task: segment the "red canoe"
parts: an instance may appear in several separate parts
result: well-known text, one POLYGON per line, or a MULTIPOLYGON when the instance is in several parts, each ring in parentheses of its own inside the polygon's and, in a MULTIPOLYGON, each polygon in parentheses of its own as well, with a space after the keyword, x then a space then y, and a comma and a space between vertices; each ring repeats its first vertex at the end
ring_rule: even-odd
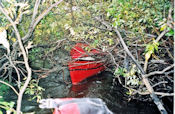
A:
POLYGON ((78 43, 71 49, 70 53, 72 60, 73 61, 69 62, 69 65, 68 66, 70 71, 71 81, 72 79, 72 84, 74 84, 75 85, 89 77, 93 76, 99 73, 104 70, 105 70, 105 66, 103 61, 99 60, 97 61, 93 58, 91 56, 96 54, 100 55, 100 52, 97 50, 93 49, 88 52, 88 53, 83 49, 89 46, 87 45, 82 43, 78 43))

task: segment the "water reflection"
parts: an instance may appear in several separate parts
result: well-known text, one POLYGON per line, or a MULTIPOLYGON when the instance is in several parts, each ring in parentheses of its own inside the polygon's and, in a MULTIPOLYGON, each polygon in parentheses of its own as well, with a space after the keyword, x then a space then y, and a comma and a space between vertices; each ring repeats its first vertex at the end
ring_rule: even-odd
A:
MULTIPOLYGON (((124 96, 124 88, 123 88, 119 85, 113 84, 113 78, 111 73, 107 72, 103 72, 97 76, 92 77, 82 82, 81 84, 77 85, 66 84, 57 74, 52 74, 52 75, 40 80, 40 86, 41 86, 46 89, 43 93, 43 97, 46 98, 64 98, 69 97, 80 98, 84 97, 95 98, 101 98, 106 104, 110 110, 117 114, 153 114, 160 113, 155 109, 157 109, 155 105, 153 103, 149 103, 136 101, 132 101, 128 102, 127 97, 124 96)), ((32 106, 31 102, 34 102, 26 100, 29 98, 25 97, 24 97, 23 101, 22 106, 23 111, 28 112, 34 112, 37 114, 51 114, 52 110, 43 109, 39 109, 37 105, 38 105, 34 100, 35 104, 32 106)), ((9 100, 10 96, 8 96, 9 100)))

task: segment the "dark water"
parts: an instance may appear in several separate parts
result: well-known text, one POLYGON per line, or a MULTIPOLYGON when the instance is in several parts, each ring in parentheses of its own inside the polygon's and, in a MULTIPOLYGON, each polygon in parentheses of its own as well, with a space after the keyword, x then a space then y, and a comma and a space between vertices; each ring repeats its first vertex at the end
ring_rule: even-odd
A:
MULTIPOLYGON (((101 98, 107 105, 109 109, 113 112, 117 114, 154 114, 158 113, 159 114, 159 112, 156 107, 153 103, 144 102, 140 102, 135 100, 128 101, 127 97, 124 96, 124 89, 119 85, 114 85, 113 82, 112 74, 108 72, 104 72, 98 75, 99 76, 92 77, 82 82, 81 84, 72 86, 71 84, 67 84, 57 76, 55 75, 54 77, 54 74, 44 79, 40 80, 40 85, 46 89, 43 94, 44 99, 45 98, 60 98, 69 97, 80 98, 84 97, 95 98, 101 98)), ((36 109, 35 112, 38 114, 47 114, 51 113, 51 110, 36 109)))
MULTIPOLYGON (((64 77, 69 84, 66 84, 61 76, 55 73, 45 78, 41 79, 39 85, 46 89, 43 93, 43 98, 62 98, 69 97, 80 98, 84 97, 95 98, 101 98, 106 104, 110 110, 116 114, 159 114, 159 112, 154 104, 155 103, 147 102, 141 102, 136 100, 132 100, 128 101, 128 97, 126 97, 125 90, 120 85, 116 83, 114 85, 112 74, 108 72, 104 72, 96 76, 90 78, 82 82, 81 84, 72 86, 71 82, 70 84, 70 80, 68 77, 67 79, 64 77)), ((35 114, 52 114, 52 110, 46 109, 42 109, 38 108, 38 104, 35 100, 31 101, 28 101, 28 96, 24 95, 22 105, 22 111, 25 112, 35 112, 35 114)), ((14 101, 18 98, 13 94, 15 93, 10 93, 5 97, 10 101, 14 100, 14 101)))

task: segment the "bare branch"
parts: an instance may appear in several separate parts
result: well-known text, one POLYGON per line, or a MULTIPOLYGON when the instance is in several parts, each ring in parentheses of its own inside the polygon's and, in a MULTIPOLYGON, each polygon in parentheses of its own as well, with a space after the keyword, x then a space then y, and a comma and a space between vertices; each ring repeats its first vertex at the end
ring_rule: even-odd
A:
MULTIPOLYGON (((122 86, 128 89, 129 90, 131 90, 135 92, 135 95, 137 93, 141 95, 149 95, 151 93, 148 91, 142 92, 138 90, 124 86, 122 86)), ((159 92, 155 92, 156 95, 167 96, 174 96, 174 93, 167 93, 159 92)))
POLYGON ((159 92, 155 92, 155 94, 163 96, 174 96, 174 93, 167 93, 159 92))
POLYGON ((164 36, 167 31, 168 30, 164 30, 157 38, 155 41, 157 42, 164 36))
MULTIPOLYGON (((167 25, 170 25, 170 21, 171 17, 172 7, 171 8, 170 6, 169 11, 167 22, 167 25)), ((166 28, 157 38, 156 41, 157 42, 166 34, 167 30, 166 28)))
MULTIPOLYGON (((31 23, 31 25, 28 32, 22 39, 24 42, 31 36, 34 30, 34 29, 36 26, 40 21, 42 19, 51 11, 51 9, 55 7, 63 1, 64 0, 61 0, 51 5, 48 9, 43 11, 35 20, 33 23, 32 25, 31 23)), ((34 16, 33 15, 33 17, 34 17, 34 16)))
POLYGON ((6 59, 7 57, 10 63, 14 68, 17 74, 18 79, 17 83, 18 81, 17 85, 18 83, 18 88, 20 88, 21 79, 20 78, 20 74, 18 70, 12 61, 11 58, 6 56, 6 59))
POLYGON ((38 8, 41 1, 42 0, 36 0, 33 13, 31 25, 32 26, 34 22, 36 16, 38 12, 38 8))
POLYGON ((30 67, 28 63, 28 58, 23 45, 21 39, 20 35, 15 23, 13 21, 8 15, 8 12, 7 14, 6 10, 3 9, 1 5, 0 8, 0 10, 6 17, 12 25, 15 31, 16 36, 18 40, 20 48, 22 52, 24 61, 25 62, 25 66, 27 71, 28 72, 26 81, 25 81, 24 85, 20 90, 18 97, 17 104, 17 114, 20 114, 21 106, 21 105, 23 94, 31 79, 32 72, 30 67))
POLYGON ((152 86, 153 88, 161 84, 164 84, 169 82, 167 81, 162 81, 160 82, 159 82, 155 84, 152 86))
POLYGON ((0 80, 0 83, 4 84, 8 86, 18 95, 19 95, 19 94, 14 87, 9 84, 6 82, 0 80))
MULTIPOLYGON (((112 29, 114 30, 112 31, 115 31, 119 38, 122 45, 129 57, 131 57, 132 60, 137 66, 141 72, 142 76, 142 80, 146 86, 147 88, 150 93, 150 97, 152 98, 154 102, 157 106, 157 107, 162 114, 167 114, 167 112, 163 105, 155 93, 147 78, 143 75, 145 75, 145 73, 141 66, 134 57, 129 50, 122 37, 120 33, 116 27, 112 29)), ((105 22, 104 21, 97 17, 98 18, 94 18, 101 23, 101 22, 105 22)), ((108 26, 110 26, 109 24, 108 26)))
POLYGON ((149 73, 150 74, 145 74, 144 77, 148 78, 150 76, 158 74, 163 74, 168 70, 169 70, 175 66, 173 65, 171 65, 167 67, 161 71, 157 71, 149 73))

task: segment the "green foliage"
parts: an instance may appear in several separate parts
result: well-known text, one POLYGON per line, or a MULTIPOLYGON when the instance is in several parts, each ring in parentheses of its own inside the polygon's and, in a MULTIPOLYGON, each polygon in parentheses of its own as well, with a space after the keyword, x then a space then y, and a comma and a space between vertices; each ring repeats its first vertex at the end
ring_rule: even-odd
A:
POLYGON ((57 16, 59 15, 55 15, 54 13, 50 12, 46 17, 42 19, 40 23, 38 24, 34 33, 35 37, 34 35, 34 40, 33 40, 35 44, 49 44, 47 43, 51 42, 61 39, 61 36, 62 38, 64 34, 63 33, 61 29, 59 29, 60 27, 58 19, 59 18, 61 18, 57 16))
POLYGON ((31 80, 29 85, 26 89, 25 94, 30 94, 28 95, 34 96, 30 99, 28 100, 31 100, 36 99, 38 103, 42 98, 42 91, 43 93, 44 89, 38 85, 38 81, 34 79, 32 80, 31 80))
POLYGON ((158 51, 158 49, 159 43, 154 40, 153 41, 153 42, 147 45, 146 48, 146 52, 152 51, 150 52, 158 51))
POLYGON ((124 76, 125 78, 126 74, 126 69, 119 67, 115 70, 114 75, 117 76, 117 75, 124 76))
POLYGON ((174 36, 174 30, 170 28, 168 28, 168 32, 164 35, 167 36, 174 36))
POLYGON ((165 25, 167 15, 168 9, 170 6, 170 1, 166 0, 155 0, 151 1, 145 0, 113 0, 113 1, 107 10, 107 17, 113 22, 113 26, 118 26, 126 30, 129 30, 134 32, 145 33, 157 33, 157 29, 158 31, 161 26, 161 31, 162 29, 163 31, 166 27, 166 23, 165 25), (162 12, 164 12, 165 11, 164 15, 162 12), (162 22, 163 19, 163 24, 162 22), (161 25, 160 24, 161 22, 161 25))
POLYGON ((15 110, 13 108, 15 104, 14 102, 8 102, 4 101, 2 96, 0 94, 0 114, 3 114, 2 108, 3 109, 7 112, 5 113, 11 113, 14 112, 12 113, 16 114, 15 110))
POLYGON ((137 75, 136 77, 136 73, 139 73, 136 68, 136 65, 131 65, 133 66, 129 69, 131 70, 127 72, 126 69, 119 67, 119 68, 115 70, 114 75, 117 76, 122 76, 126 78, 126 83, 125 81, 126 85, 137 86, 140 84, 140 80, 139 79, 137 75))
POLYGON ((0 87, 0 96, 3 96, 10 88, 10 87, 4 84, 1 84, 0 87))
POLYGON ((43 55, 40 54, 41 50, 40 48, 34 48, 30 51, 29 58, 31 61, 35 61, 39 56, 39 58, 43 55))
POLYGON ((128 95, 132 95, 133 91, 134 90, 130 89, 125 93, 128 95))
POLYGON ((155 51, 159 51, 158 50, 159 43, 154 40, 153 41, 152 43, 146 45, 145 56, 145 60, 147 60, 151 57, 152 53, 153 55, 155 51))
POLYGON ((2 109, 5 110, 5 111, 11 113, 9 112, 14 112, 15 114, 15 111, 13 109, 15 103, 13 102, 8 102, 3 99, 3 95, 4 97, 8 91, 9 91, 10 87, 4 84, 1 84, 0 87, 0 114, 3 114, 2 109))

